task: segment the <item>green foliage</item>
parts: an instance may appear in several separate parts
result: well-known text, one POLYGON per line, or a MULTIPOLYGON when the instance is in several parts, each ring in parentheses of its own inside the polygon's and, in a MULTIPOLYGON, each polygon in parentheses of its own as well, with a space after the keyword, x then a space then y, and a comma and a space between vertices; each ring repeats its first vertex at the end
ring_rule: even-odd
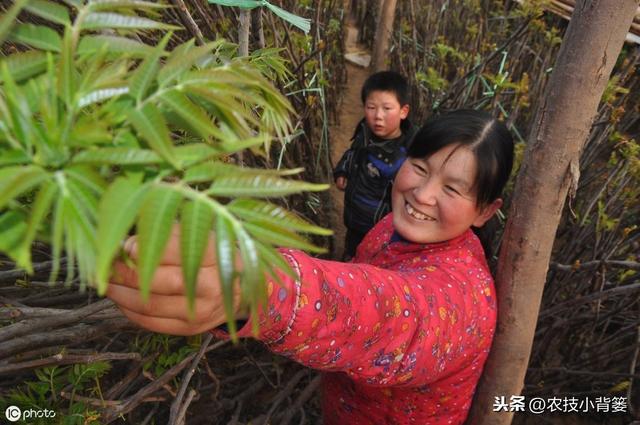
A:
POLYGON ((185 344, 185 338, 172 336, 161 334, 153 334, 145 333, 137 336, 133 343, 132 349, 140 353, 142 357, 146 359, 143 365, 144 370, 152 372, 155 376, 159 376, 169 369, 182 361, 191 353, 200 347, 185 344))
POLYGON ((438 91, 444 90, 448 87, 448 82, 444 77, 443 79, 433 67, 427 67, 426 72, 417 72, 415 77, 418 82, 422 85, 426 87, 431 90, 438 91))
POLYGON ((6 397, 0 397, 0 403, 3 412, 5 406, 15 405, 24 410, 30 409, 39 410, 47 409, 55 413, 55 418, 31 418, 28 423, 42 425, 54 423, 68 425, 96 425, 100 423, 98 414, 94 407, 88 405, 76 398, 80 394, 94 398, 102 398, 102 390, 100 386, 100 379, 110 371, 111 365, 107 362, 99 361, 88 364, 77 364, 70 366, 57 366, 47 367, 35 370, 35 380, 27 381, 22 385, 10 391, 6 397), (63 392, 66 399, 62 398, 63 392))
POLYGON ((226 305, 231 305, 231 286, 239 279, 244 297, 254 311, 262 298, 264 277, 278 254, 275 247, 284 245, 320 251, 293 232, 328 234, 323 230, 272 204, 250 198, 277 198, 299 192, 325 190, 325 185, 306 183, 289 177, 299 171, 252 169, 230 164, 229 157, 248 148, 260 152, 274 140, 284 141, 291 135, 291 104, 268 80, 288 77, 287 69, 275 48, 255 52, 248 58, 234 58, 227 42, 220 40, 196 47, 192 40, 167 50, 172 35, 169 31, 155 47, 130 36, 149 29, 170 30, 175 28, 154 20, 160 4, 140 1, 70 2, 66 6, 43 0, 29 4, 29 11, 64 28, 60 35, 46 26, 12 25, 2 18, 8 38, 32 49, 2 58, 0 66, 0 249, 24 268, 31 271, 30 245, 35 239, 51 243, 54 260, 53 279, 58 274, 61 255, 67 254, 67 281, 76 277, 96 287, 102 295, 106 289, 111 264, 120 252, 121 243, 136 225, 140 258, 138 264, 143 292, 149 294, 149 282, 158 264, 174 222, 180 221, 184 230, 181 241, 186 287, 191 298, 204 252, 206 231, 218 229, 217 245, 225 250, 218 260, 226 305), (236 273, 235 255, 243 260, 243 274, 236 273), (108 35, 94 32, 108 28, 108 35), (286 221, 274 224, 275 216, 286 221))

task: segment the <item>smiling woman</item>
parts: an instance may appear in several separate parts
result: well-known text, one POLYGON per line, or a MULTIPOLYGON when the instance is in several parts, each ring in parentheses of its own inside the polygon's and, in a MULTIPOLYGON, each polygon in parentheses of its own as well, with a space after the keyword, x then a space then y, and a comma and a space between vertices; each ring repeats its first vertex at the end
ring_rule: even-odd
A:
MULTIPOLYGON (((488 115, 475 111, 458 111, 434 119, 424 126, 413 143, 411 156, 394 183, 393 212, 385 217, 365 236, 352 263, 342 263, 316 259, 298 250, 286 249, 280 251, 293 273, 278 272, 267 280, 268 304, 258 312, 249 314, 249 321, 237 334, 242 337, 257 337, 271 350, 312 368, 325 372, 323 383, 324 423, 328 425, 386 423, 459 424, 464 422, 493 338, 496 316, 495 292, 482 247, 469 227, 483 224, 500 204, 499 195, 512 168, 513 144, 503 125, 488 115), (449 128, 455 137, 434 139, 439 128, 449 128), (460 123, 461 129, 450 128, 451 122, 460 123), (257 323, 260 330, 256 336, 251 330, 257 323), (479 187, 481 177, 490 187, 479 187), (488 154, 481 165, 479 153, 488 154), (483 202, 488 193, 496 196, 483 202), (417 156, 423 149, 430 153, 417 156)), ((151 285, 150 309, 138 301, 136 271, 123 264, 117 264, 118 275, 111 283, 109 295, 133 321, 145 327, 169 333, 194 334, 226 323, 219 294, 221 283, 217 274, 203 268, 204 279, 196 290, 196 312, 207 312, 191 320, 185 315, 186 297, 173 291, 184 288, 169 276, 181 277, 172 270, 181 263, 178 255, 167 251, 151 285)), ((222 330, 213 330, 218 336, 227 337, 222 330)), ((177 244, 175 233, 168 246, 177 244)))

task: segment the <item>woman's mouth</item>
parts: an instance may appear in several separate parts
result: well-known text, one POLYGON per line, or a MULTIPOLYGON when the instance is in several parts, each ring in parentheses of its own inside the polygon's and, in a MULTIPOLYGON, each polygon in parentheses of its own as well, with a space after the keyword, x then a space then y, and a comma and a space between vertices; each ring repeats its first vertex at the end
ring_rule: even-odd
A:
POLYGON ((424 221, 435 221, 435 218, 431 217, 416 210, 407 202, 405 204, 405 209, 409 215, 417 220, 424 221))

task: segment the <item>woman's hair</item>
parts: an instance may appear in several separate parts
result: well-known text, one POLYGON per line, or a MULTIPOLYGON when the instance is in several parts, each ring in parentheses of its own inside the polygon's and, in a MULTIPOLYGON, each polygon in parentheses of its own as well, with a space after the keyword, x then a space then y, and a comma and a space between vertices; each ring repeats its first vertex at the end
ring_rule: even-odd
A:
MULTIPOLYGON (((426 158, 443 148, 450 145, 455 145, 469 149, 475 156, 477 165, 473 188, 476 194, 476 202, 479 208, 485 207, 501 196, 502 191, 508 180, 512 170, 514 146, 512 136, 504 124, 485 112, 467 109, 461 109, 429 119, 416 134, 408 149, 408 156, 414 158, 426 158)), ((480 238, 486 253, 490 256, 491 248, 491 242, 485 232, 474 229, 480 238)))

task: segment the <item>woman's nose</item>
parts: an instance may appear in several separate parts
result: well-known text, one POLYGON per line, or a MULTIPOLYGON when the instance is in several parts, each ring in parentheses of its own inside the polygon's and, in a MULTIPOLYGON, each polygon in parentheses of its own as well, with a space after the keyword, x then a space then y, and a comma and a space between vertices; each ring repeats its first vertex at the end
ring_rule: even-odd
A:
POLYGON ((414 196, 417 202, 426 205, 436 205, 436 186, 432 181, 427 181, 417 186, 414 190, 414 196))

